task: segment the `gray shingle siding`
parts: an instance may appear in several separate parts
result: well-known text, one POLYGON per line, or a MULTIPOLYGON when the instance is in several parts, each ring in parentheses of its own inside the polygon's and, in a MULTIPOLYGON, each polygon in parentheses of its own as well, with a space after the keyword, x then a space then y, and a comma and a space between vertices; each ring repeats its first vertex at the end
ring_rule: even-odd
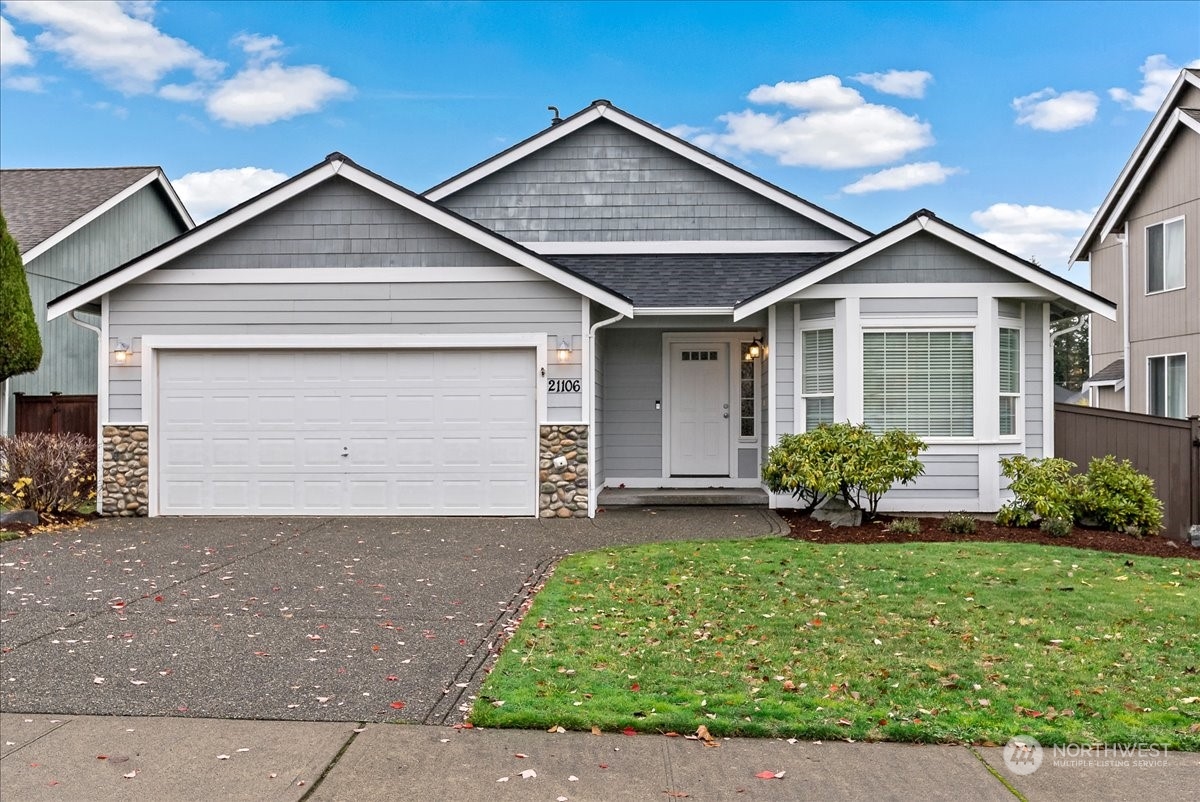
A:
POLYGON ((232 230, 171 263, 168 268, 240 268, 439 267, 508 265, 512 262, 353 183, 337 177, 232 230))
POLYGON ((791 240, 795 239, 844 240, 843 236, 768 200, 610 122, 599 120, 442 200, 442 204, 510 238, 525 242, 587 241, 592 242, 682 240, 791 240))
POLYGON ((889 283, 1010 283, 1020 281, 1017 276, 984 260, 926 233, 919 233, 865 259, 860 263, 839 272, 824 281, 829 284, 889 283))

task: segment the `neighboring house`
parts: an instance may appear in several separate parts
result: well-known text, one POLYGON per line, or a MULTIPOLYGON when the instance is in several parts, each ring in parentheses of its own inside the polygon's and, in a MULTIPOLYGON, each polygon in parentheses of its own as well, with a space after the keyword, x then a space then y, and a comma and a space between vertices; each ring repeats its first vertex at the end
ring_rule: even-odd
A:
POLYGON ((1089 261, 1092 288, 1117 302, 1117 320, 1112 322, 1093 318, 1091 326, 1091 374, 1084 386, 1090 391, 1092 406, 1174 417, 1200 416, 1200 69, 1183 70, 1073 252, 1071 261, 1089 261))
POLYGON ((473 514, 560 517, 592 515, 603 487, 758 487, 765 451, 781 434, 843 419, 912 430, 928 441, 925 477, 885 497, 889 509, 994 511, 1001 504, 1000 456, 1053 453, 1051 320, 1080 313, 1116 314, 1113 304, 922 211, 876 236, 600 100, 588 108, 419 196, 335 154, 290 180, 50 303, 53 319, 79 309, 101 313, 108 351, 130 344, 129 361, 103 360, 99 368, 105 455, 102 510, 125 514, 473 514))
MULTIPOLYGON (((186 231, 195 225, 162 171, 157 166, 71 169, 0 169, 0 205, 23 259, 43 346, 42 362, 36 372, 10 378, 0 396, 0 432, 13 432, 14 412, 13 393, 85 395, 96 394, 98 335, 64 318, 47 322, 45 312, 48 301, 186 231)), ((99 327, 98 319, 83 317, 89 325, 99 327)))

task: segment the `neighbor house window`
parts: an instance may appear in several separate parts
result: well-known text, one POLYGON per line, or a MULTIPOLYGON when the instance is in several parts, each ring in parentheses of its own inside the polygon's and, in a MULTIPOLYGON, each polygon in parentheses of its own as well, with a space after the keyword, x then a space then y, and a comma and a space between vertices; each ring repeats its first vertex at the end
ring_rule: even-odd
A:
POLYGON ((810 431, 825 423, 832 423, 834 419, 833 329, 802 331, 802 375, 801 390, 803 398, 805 430, 810 431))
POLYGON ((1185 249, 1184 218, 1148 226, 1146 232, 1147 264, 1147 293, 1157 292, 1182 288, 1185 283, 1185 249))
POLYGON ((973 335, 969 332, 913 332, 868 332, 863 335, 863 388, 864 422, 875 431, 901 429, 920 436, 933 437, 973 437, 973 378, 974 368, 973 335))
POLYGON ((1154 415, 1179 418, 1185 418, 1187 405, 1186 398, 1186 354, 1150 357, 1148 361, 1148 413, 1154 415))
POLYGON ((1016 435, 1017 403, 1020 391, 1020 330, 1009 328, 1000 328, 999 344, 999 435, 1016 435))
POLYGON ((757 424, 756 413, 756 374, 758 362, 750 353, 751 343, 741 343, 741 350, 742 358, 740 364, 740 423, 739 434, 741 438, 751 439, 755 437, 757 424))

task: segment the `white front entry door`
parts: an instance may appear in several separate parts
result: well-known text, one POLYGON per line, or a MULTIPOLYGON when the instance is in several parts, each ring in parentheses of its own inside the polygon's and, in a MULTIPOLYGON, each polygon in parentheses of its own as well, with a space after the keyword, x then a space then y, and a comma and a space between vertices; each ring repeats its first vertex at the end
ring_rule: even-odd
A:
POLYGON ((670 344, 670 418, 671 422, 670 475, 679 477, 690 476, 729 476, 730 418, 728 343, 674 342, 670 344))
POLYGON ((535 355, 533 349, 427 350, 324 350, 162 351, 157 359, 157 509, 163 515, 533 515, 536 506, 537 450, 535 355))

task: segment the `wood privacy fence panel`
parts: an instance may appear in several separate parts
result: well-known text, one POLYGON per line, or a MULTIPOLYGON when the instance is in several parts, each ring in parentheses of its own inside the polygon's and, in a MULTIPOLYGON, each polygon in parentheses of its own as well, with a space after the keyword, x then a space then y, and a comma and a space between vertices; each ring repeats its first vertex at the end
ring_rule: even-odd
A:
POLYGON ((61 395, 35 396, 15 394, 15 433, 76 433, 95 438, 97 434, 97 395, 61 395))
POLYGON ((1110 455, 1129 460, 1136 468, 1150 476, 1154 481, 1157 493, 1164 506, 1165 523, 1164 536, 1187 543, 1189 526, 1200 523, 1200 418, 1181 420, 1106 409, 1097 409, 1064 404, 1055 404, 1055 455, 1075 462, 1084 471, 1092 458, 1110 455))

